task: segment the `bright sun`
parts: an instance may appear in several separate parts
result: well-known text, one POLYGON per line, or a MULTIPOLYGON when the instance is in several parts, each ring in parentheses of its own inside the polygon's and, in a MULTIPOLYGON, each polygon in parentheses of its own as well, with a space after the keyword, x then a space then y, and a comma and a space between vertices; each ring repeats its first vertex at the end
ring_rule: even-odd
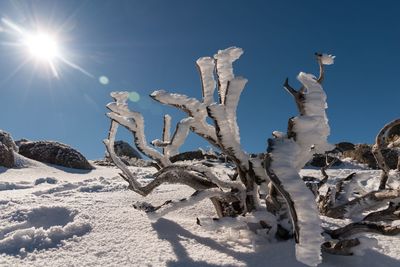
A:
POLYGON ((38 60, 45 61, 49 63, 59 56, 59 50, 58 45, 55 38, 49 34, 43 33, 39 33, 32 35, 28 36, 24 42, 28 49, 31 55, 38 60))
POLYGON ((27 52, 32 56, 23 63, 24 64, 32 59, 43 64, 40 64, 49 67, 54 77, 59 78, 58 64, 63 64, 77 70, 90 77, 93 77, 93 75, 78 65, 66 58, 64 54, 65 53, 64 49, 60 49, 60 46, 55 35, 48 31, 38 30, 34 32, 29 31, 7 19, 1 17, 0 24, 0 32, 2 28, 9 33, 15 36, 17 40, 15 43, 18 47, 22 47, 25 53, 27 52))

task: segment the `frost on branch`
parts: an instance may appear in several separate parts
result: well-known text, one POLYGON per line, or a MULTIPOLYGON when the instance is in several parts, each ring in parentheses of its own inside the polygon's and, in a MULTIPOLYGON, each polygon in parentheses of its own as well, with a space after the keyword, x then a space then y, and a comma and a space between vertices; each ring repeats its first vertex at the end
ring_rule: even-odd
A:
MULTIPOLYGON (((298 260, 308 265, 314 266, 321 263, 321 246, 324 241, 321 235, 323 231, 321 227, 321 222, 316 204, 314 200, 314 196, 301 179, 299 172, 315 153, 324 153, 325 151, 332 150, 333 146, 327 143, 327 138, 330 132, 325 110, 327 106, 326 101, 326 95, 321 85, 322 79, 318 79, 312 75, 301 72, 298 76, 298 80, 302 83, 302 88, 298 91, 290 87, 287 79, 285 83, 285 88, 293 95, 299 110, 300 115, 290 119, 287 135, 279 134, 274 134, 275 138, 269 140, 269 157, 266 165, 267 171, 271 176, 276 176, 280 181, 283 187, 289 194, 293 207, 290 213, 296 212, 291 215, 294 226, 295 237, 297 242, 296 249, 296 256, 298 260)), ((316 55, 321 69, 321 78, 323 74, 323 67, 322 56, 316 55)))
MULTIPOLYGON (((243 49, 232 47, 220 51, 213 57, 203 57, 196 61, 200 76, 202 95, 201 100, 184 95, 160 90, 154 91, 150 96, 159 103, 175 107, 185 113, 186 117, 179 121, 176 126, 172 128, 170 115, 164 115, 164 127, 160 139, 153 140, 149 146, 144 133, 144 117, 139 113, 128 109, 126 92, 115 92, 111 95, 115 100, 106 106, 110 111, 107 115, 111 120, 110 134, 104 142, 113 162, 122 171, 121 176, 130 184, 128 188, 145 197, 163 183, 174 183, 186 185, 194 189, 195 193, 182 200, 172 200, 158 206, 154 206, 148 203, 136 204, 137 208, 145 211, 154 218, 209 198, 215 207, 218 220, 198 219, 198 223, 208 229, 235 225, 240 228, 246 227, 256 234, 263 233, 270 239, 275 237, 282 239, 294 237, 296 241, 296 256, 299 261, 311 266, 318 265, 321 261, 321 247, 329 253, 340 254, 349 253, 349 248, 358 244, 358 240, 323 240, 319 212, 326 214, 335 198, 335 192, 329 189, 325 198, 321 197, 318 206, 313 193, 308 189, 299 172, 315 153, 324 153, 334 148, 326 141, 330 131, 326 114, 326 95, 321 85, 325 75, 324 66, 333 64, 334 56, 323 54, 315 54, 320 68, 319 77, 304 73, 297 75, 302 87, 298 90, 291 87, 287 78, 284 87, 294 98, 299 114, 289 120, 287 132, 273 132, 274 138, 269 139, 267 152, 257 156, 249 154, 242 149, 236 115, 239 100, 247 82, 245 78, 236 76, 233 71, 233 64, 243 53, 243 49), (147 184, 141 184, 135 176, 115 154, 113 146, 117 129, 120 124, 133 133, 135 146, 153 161, 158 170, 154 175, 154 180, 147 184), (217 173, 210 163, 205 160, 188 163, 182 162, 172 162, 170 158, 176 156, 190 132, 197 134, 223 154, 232 164, 224 165, 233 175, 217 173)), ((325 171, 325 179, 321 180, 314 192, 320 194, 322 186, 329 178, 325 171)), ((346 187, 347 179, 338 188, 338 192, 346 187)), ((357 203, 347 205, 355 207, 357 203)))

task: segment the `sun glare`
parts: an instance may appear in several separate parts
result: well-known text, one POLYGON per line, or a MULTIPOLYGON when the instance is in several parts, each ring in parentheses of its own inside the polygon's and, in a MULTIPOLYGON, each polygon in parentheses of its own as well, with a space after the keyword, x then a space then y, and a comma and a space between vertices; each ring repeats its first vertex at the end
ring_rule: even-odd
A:
POLYGON ((0 26, 4 26, 7 32, 17 37, 16 43, 17 47, 21 47, 25 50, 24 53, 29 53, 32 59, 41 63, 45 66, 49 67, 54 77, 59 78, 59 74, 58 70, 59 68, 58 64, 63 64, 77 70, 90 77, 94 76, 75 63, 70 61, 64 54, 64 51, 61 51, 60 46, 55 35, 48 31, 41 30, 36 27, 37 31, 36 32, 32 32, 20 26, 5 18, 1 18, 1 22, 0 26))
POLYGON ((54 60, 59 54, 59 50, 58 45, 55 39, 55 38, 48 34, 44 33, 38 33, 34 35, 32 35, 27 37, 24 43, 27 47, 30 53, 34 58, 48 62, 54 60))

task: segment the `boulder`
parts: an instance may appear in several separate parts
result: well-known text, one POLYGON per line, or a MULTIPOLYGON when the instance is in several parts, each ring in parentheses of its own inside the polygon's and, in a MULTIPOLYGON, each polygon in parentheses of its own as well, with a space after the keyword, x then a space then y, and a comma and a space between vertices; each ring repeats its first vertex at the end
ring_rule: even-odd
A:
MULTIPOLYGON (((372 152, 372 145, 364 144, 356 144, 354 150, 350 150, 343 152, 343 156, 346 157, 350 158, 364 164, 366 164, 371 168, 376 169, 378 168, 376 160, 372 152)), ((385 147, 382 151, 384 158, 390 169, 395 169, 397 168, 398 160, 398 153, 396 149, 386 148, 385 147)))
POLYGON ((355 149, 355 145, 353 143, 347 142, 340 142, 335 145, 341 152, 353 150, 355 149))
POLYGON ((14 167, 15 158, 14 157, 14 151, 13 149, 6 146, 5 144, 1 143, 0 144, 0 166, 7 167, 5 168, 10 168, 14 167))
POLYGON ((12 150, 17 152, 18 150, 18 148, 10 134, 8 132, 1 130, 0 131, 0 143, 4 144, 7 147, 12 150))
POLYGON ((22 139, 16 140, 15 143, 18 147, 23 143, 28 142, 30 142, 30 140, 23 138, 22 139))
POLYGON ((19 152, 22 155, 28 158, 36 160, 44 163, 48 163, 52 164, 66 167, 70 168, 81 169, 89 170, 93 168, 84 156, 76 150, 67 145, 58 142, 52 141, 29 141, 20 143, 19 152))
POLYGON ((175 162, 189 160, 195 160, 212 159, 214 160, 219 158, 216 155, 212 154, 207 154, 200 150, 195 150, 197 151, 189 151, 180 153, 170 157, 171 162, 175 162))
POLYGON ((130 145, 127 142, 120 140, 119 141, 115 141, 114 145, 114 149, 117 156, 121 157, 134 158, 140 159, 142 158, 139 152, 137 151, 130 145))
MULTIPOLYGON (((140 159, 134 158, 129 158, 124 156, 120 156, 122 157, 119 157, 124 164, 128 166, 141 167, 149 167, 153 166, 153 162, 149 160, 140 159)), ((109 157, 107 157, 103 159, 93 160, 92 163, 98 166, 105 166, 109 167, 111 166, 115 166, 115 165, 109 157)))
MULTIPOLYGON (((307 165, 314 166, 312 167, 317 167, 321 168, 325 166, 326 164, 326 155, 322 154, 314 154, 312 159, 311 160, 307 165)), ((338 160, 332 165, 334 166, 338 166, 342 164, 342 162, 340 159, 336 159, 338 160)), ((328 155, 328 161, 330 162, 336 158, 333 157, 328 155)))

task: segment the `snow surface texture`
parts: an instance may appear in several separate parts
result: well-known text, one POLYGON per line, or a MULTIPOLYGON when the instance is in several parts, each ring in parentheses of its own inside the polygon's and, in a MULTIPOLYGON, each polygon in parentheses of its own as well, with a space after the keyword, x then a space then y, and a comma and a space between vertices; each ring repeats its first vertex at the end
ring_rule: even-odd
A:
MULTIPOLYGON (((171 266, 305 266, 296 260, 293 240, 276 242, 263 237, 263 233, 254 234, 248 223, 234 220, 215 223, 208 219, 201 220, 204 226, 196 225, 196 217, 211 218, 215 216, 211 203, 206 200, 192 207, 188 207, 169 214, 155 222, 131 206, 136 201, 147 201, 160 204, 169 199, 179 199, 188 195, 188 188, 184 186, 170 185, 163 185, 157 188, 157 193, 144 198, 126 188, 126 182, 117 176, 119 170, 112 167, 100 167, 87 173, 66 169, 58 169, 39 164, 39 166, 15 169, 0 169, 0 182, 29 186, 29 188, 12 189, 0 191, 0 266, 171 266), (89 186, 93 190, 86 190, 89 186)), ((325 254, 321 266, 353 266, 357 267, 374 266, 400 266, 400 249, 398 245, 398 237, 387 237, 371 234, 368 242, 361 240, 364 250, 357 250, 355 256, 347 257, 325 254)), ((379 183, 380 171, 363 170, 349 164, 349 168, 328 170, 332 180, 342 178, 355 171, 358 173, 359 183, 368 190, 376 188, 379 183)), ((150 181, 154 168, 130 168, 142 183, 150 181)), ((339 227, 349 222, 322 217, 324 227, 339 227)), ((302 170, 303 175, 319 177, 319 170, 302 170)), ((391 186, 399 186, 393 180, 391 186)), ((259 216, 266 216, 265 212, 259 216)), ((254 218, 255 222, 261 218, 254 218)))
POLYGON ((91 230, 91 225, 81 220, 76 220, 75 216, 75 212, 64 207, 50 206, 41 206, 28 210, 17 210, 7 216, 2 216, 11 222, 11 225, 3 228, 0 232, 0 253, 13 255, 38 250, 51 248, 60 245, 63 240, 76 237, 81 236, 87 233, 91 230))
POLYGON ((293 130, 296 134, 296 141, 287 138, 281 134, 275 133, 276 138, 274 144, 274 148, 271 154, 272 159, 271 168, 280 179, 283 186, 290 195, 295 207, 297 213, 299 228, 299 241, 296 245, 296 256, 299 261, 311 266, 316 266, 322 261, 321 254, 321 244, 325 241, 321 235, 323 231, 321 227, 321 222, 315 201, 314 196, 305 185, 299 174, 300 169, 311 159, 313 154, 318 153, 323 153, 334 148, 334 147, 326 142, 330 131, 325 111, 327 107, 326 100, 326 96, 321 86, 313 75, 303 73, 299 73, 298 78, 305 88, 304 95, 305 96, 304 105, 305 114, 293 118, 294 125, 293 130))

